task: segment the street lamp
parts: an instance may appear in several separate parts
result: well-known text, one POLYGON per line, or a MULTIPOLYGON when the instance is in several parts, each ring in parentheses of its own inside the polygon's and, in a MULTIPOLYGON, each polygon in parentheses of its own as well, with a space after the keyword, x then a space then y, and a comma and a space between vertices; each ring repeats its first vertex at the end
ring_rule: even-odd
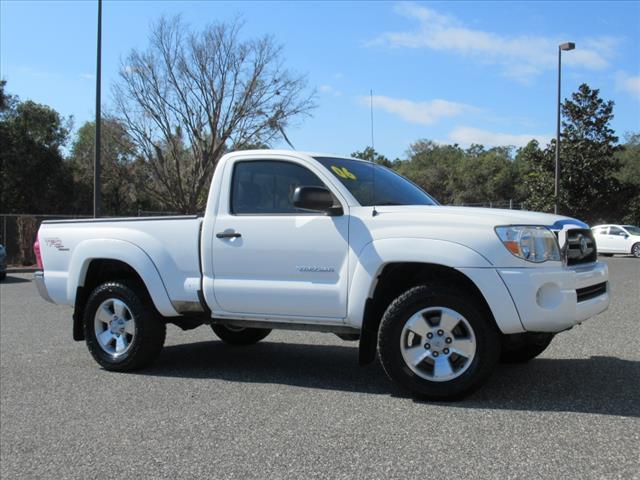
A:
POLYGON ((554 204, 554 213, 558 215, 559 203, 559 165, 560 143, 561 110, 561 55, 562 51, 569 51, 575 49, 575 43, 568 42, 559 45, 558 52, 558 76, 557 111, 556 151, 555 154, 555 181, 554 204))
POLYGON ((94 170, 93 209, 95 219, 101 216, 101 159, 101 54, 102 32, 102 0, 98 0, 97 46, 96 69, 96 108, 95 131, 94 170))

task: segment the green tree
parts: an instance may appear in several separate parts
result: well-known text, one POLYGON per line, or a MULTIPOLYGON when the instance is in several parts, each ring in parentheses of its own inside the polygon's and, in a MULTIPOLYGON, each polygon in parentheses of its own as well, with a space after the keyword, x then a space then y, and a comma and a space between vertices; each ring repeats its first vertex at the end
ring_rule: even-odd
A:
POLYGON ((521 178, 521 188, 518 194, 523 200, 523 205, 527 210, 548 212, 552 212, 554 208, 554 169, 553 144, 544 150, 540 148, 539 144, 536 140, 532 140, 526 146, 521 148, 516 155, 515 164, 518 173, 518 177, 521 178))
POLYGON ((15 97, 5 93, 5 81, 0 86, 2 105, 0 112, 0 203, 3 213, 72 213, 71 201, 73 193, 73 183, 71 173, 62 156, 61 148, 66 143, 70 127, 70 120, 65 120, 54 110, 47 106, 30 101, 21 102, 15 97))
POLYGON ((16 97, 10 94, 5 91, 6 85, 6 80, 0 80, 0 117, 8 111, 12 109, 17 101, 16 97))
POLYGON ((356 158, 376 163, 390 168, 393 167, 393 163, 385 156, 379 153, 371 147, 367 147, 362 151, 356 151, 350 154, 351 158, 356 158))
POLYGON ((504 202, 501 206, 506 206, 508 201, 515 198, 516 170, 513 164, 511 147, 496 147, 488 149, 481 145, 475 144, 465 150, 457 145, 441 145, 429 140, 419 140, 410 146, 407 152, 407 160, 393 162, 394 168, 427 191, 443 204, 488 204, 492 202, 504 202))
POLYGON ((571 100, 566 100, 563 105, 563 128, 561 150, 563 154, 561 166, 561 187, 566 193, 562 199, 562 212, 566 212, 573 216, 591 221, 599 219, 608 214, 615 205, 615 197, 620 185, 614 175, 619 169, 619 163, 614 155, 619 150, 618 139, 610 125, 613 118, 614 101, 605 101, 600 98, 598 89, 590 89, 585 83, 572 96, 571 100))
MULTIPOLYGON (((562 126, 561 139, 559 212, 590 222, 599 220, 610 214, 615 205, 615 200, 620 190, 620 185, 615 176, 620 164, 614 154, 621 148, 617 145, 618 139, 610 125, 613 115, 614 102, 601 99, 598 89, 592 89, 583 83, 576 92, 562 104, 562 126)), ((556 141, 552 141, 540 157, 535 157, 534 168, 527 174, 528 198, 527 203, 532 208, 552 212, 555 171, 554 150, 556 141)))
MULTIPOLYGON (((101 128, 101 189, 103 210, 105 215, 118 216, 135 214, 138 207, 137 182, 136 175, 138 171, 134 165, 137 152, 123 125, 115 119, 106 118, 102 120, 101 128)), ((79 209, 83 209, 85 213, 90 213, 91 209, 93 193, 94 157, 95 145, 95 122, 86 122, 78 131, 72 146, 69 158, 69 163, 73 170, 76 187, 75 201, 79 209)))
POLYGON ((465 157, 465 152, 458 145, 440 145, 432 141, 423 139, 413 143, 406 152, 407 160, 400 162, 395 162, 397 171, 414 182, 443 204, 449 204, 454 203, 455 191, 455 170, 465 157))
POLYGON ((457 204, 468 204, 494 202, 505 202, 498 205, 506 207, 506 202, 515 198, 515 170, 511 156, 512 149, 508 147, 494 147, 487 150, 482 145, 474 145, 472 151, 467 150, 461 160, 455 165, 450 183, 452 187, 453 194, 452 203, 457 204))
POLYGON ((617 216, 621 222, 636 225, 640 225, 640 133, 631 133, 627 134, 625 143, 620 150, 616 153, 616 157, 620 165, 616 178, 620 184, 620 190, 616 204, 617 208, 617 216))

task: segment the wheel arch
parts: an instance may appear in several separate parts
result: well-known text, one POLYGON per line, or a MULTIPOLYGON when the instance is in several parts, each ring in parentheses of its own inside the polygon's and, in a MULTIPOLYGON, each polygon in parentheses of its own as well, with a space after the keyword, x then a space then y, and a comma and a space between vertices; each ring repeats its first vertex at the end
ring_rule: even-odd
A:
POLYGON ((146 253, 137 246, 128 242, 120 240, 90 240, 81 244, 74 250, 74 254, 70 264, 67 288, 67 295, 70 304, 74 306, 74 339, 83 340, 82 325, 82 318, 86 301, 95 287, 105 281, 121 279, 129 279, 137 282, 144 291, 159 314, 165 317, 175 317, 179 315, 174 309, 158 270, 146 253))
POLYGON ((381 278, 382 274, 394 265, 434 265, 452 269, 468 267, 475 268, 489 268, 493 266, 488 259, 469 247, 454 242, 434 239, 412 238, 387 238, 373 241, 364 246, 359 253, 353 255, 351 264, 353 269, 349 288, 347 322, 351 326, 360 328, 365 314, 367 300, 372 298, 381 278))
POLYGON ((359 348, 359 363, 363 365, 371 362, 375 359, 378 333, 382 317, 387 308, 395 298, 410 288, 418 285, 436 281, 440 284, 454 285, 466 290, 469 294, 480 306, 485 316, 497 327, 496 321, 489 305, 483 294, 476 284, 466 275, 455 268, 435 263, 413 262, 392 262, 384 265, 377 276, 373 292, 366 301, 362 318, 361 333, 359 348))

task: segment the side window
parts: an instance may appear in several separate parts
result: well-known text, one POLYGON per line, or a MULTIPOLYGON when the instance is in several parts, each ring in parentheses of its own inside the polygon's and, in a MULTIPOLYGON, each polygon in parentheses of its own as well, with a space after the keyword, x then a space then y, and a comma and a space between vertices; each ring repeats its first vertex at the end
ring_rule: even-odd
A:
POLYGON ((232 181, 231 206, 231 212, 235 214, 285 214, 308 213, 294 207, 292 199, 295 189, 299 186, 325 186, 317 176, 306 168, 294 163, 283 161, 259 160, 261 161, 243 161, 235 163, 232 181))
POLYGON ((625 234, 625 232, 620 228, 611 226, 609 231, 609 235, 615 235, 620 236, 625 234))
POLYGON ((598 235, 603 235, 607 234, 608 227, 602 227, 597 229, 596 229, 594 233, 598 235))

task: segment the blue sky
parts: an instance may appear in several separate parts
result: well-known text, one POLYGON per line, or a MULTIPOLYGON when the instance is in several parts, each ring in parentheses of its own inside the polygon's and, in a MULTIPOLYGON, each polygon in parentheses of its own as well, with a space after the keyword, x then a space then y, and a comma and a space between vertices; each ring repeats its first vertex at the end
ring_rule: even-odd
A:
MULTIPOLYGON (((312 116, 287 132, 296 149, 348 154, 370 144, 369 90, 374 90, 375 149, 391 157, 401 156, 411 143, 422 138, 448 143, 498 145, 522 145, 533 137, 545 142, 555 133, 557 45, 568 40, 576 43, 576 50, 563 54, 563 97, 585 82, 601 91, 602 97, 616 101, 614 127, 619 137, 630 131, 640 131, 640 2, 249 2, 103 1, 103 104, 110 108, 110 86, 116 78, 121 61, 131 48, 145 48, 150 23, 163 14, 182 14, 184 21, 195 28, 241 15, 245 22, 243 33, 247 38, 271 33, 283 47, 287 68, 307 75, 310 87, 317 89, 317 107, 312 116)), ((8 92, 50 105, 64 115, 74 115, 76 128, 94 115, 96 1, 57 1, 37 2, 1 0, 0 5, 0 76, 8 81, 8 92)))

